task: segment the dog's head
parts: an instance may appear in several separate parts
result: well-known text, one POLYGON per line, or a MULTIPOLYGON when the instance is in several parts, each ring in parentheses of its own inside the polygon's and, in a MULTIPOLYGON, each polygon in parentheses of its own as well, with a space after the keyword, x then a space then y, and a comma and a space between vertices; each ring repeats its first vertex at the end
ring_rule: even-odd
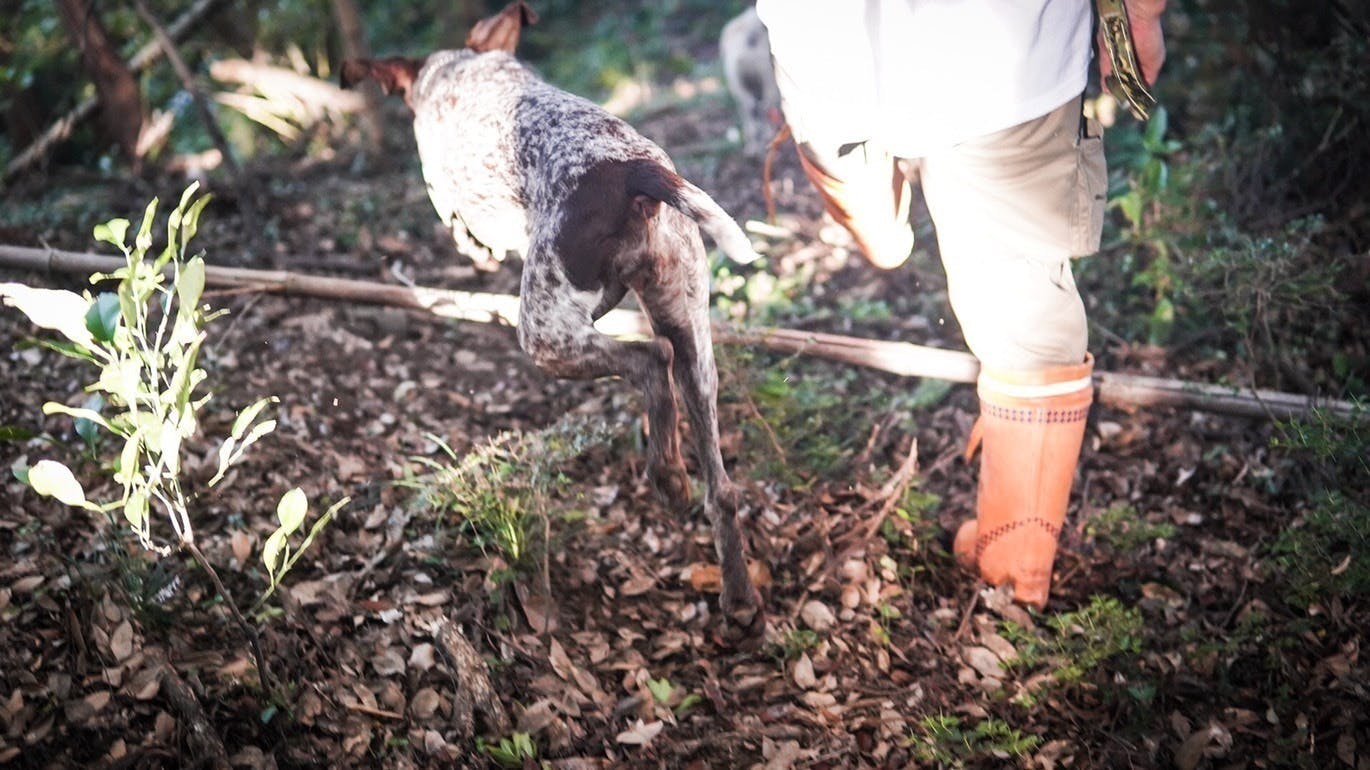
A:
MULTIPOLYGON (((342 66, 340 80, 343 87, 348 88, 366 80, 376 81, 385 94, 400 94, 411 108, 410 90, 416 77, 426 62, 426 58, 391 57, 383 59, 358 59, 345 61, 342 66)), ((537 23, 537 14, 522 0, 514 0, 496 15, 478 21, 467 35, 465 48, 475 53, 495 51, 514 53, 522 27, 537 23)))

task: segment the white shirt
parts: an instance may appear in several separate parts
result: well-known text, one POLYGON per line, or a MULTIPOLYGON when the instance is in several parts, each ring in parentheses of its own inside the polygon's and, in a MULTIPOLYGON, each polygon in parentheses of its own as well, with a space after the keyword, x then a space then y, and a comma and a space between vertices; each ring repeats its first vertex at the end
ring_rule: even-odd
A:
POLYGON ((913 158, 1044 115, 1084 91, 1091 53, 1091 9, 1089 0, 757 0, 757 11, 768 31, 787 120, 801 139, 830 145, 873 140, 895 156, 913 158))

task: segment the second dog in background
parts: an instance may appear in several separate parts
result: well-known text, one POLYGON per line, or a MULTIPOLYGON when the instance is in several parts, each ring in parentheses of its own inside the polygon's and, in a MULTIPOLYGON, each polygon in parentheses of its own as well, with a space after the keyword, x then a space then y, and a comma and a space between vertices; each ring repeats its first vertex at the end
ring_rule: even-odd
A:
POLYGON ((745 152, 754 156, 762 153, 783 124, 780 96, 772 63, 768 33, 753 7, 726 23, 720 36, 720 54, 728 87, 737 106, 745 152))

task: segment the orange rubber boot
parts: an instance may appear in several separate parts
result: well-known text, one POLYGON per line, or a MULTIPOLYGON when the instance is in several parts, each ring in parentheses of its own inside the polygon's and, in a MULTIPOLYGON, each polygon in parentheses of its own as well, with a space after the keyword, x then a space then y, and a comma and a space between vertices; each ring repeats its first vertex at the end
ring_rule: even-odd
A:
POLYGON ((879 269, 893 269, 904 263, 912 252, 914 238, 909 219, 910 192, 908 182, 891 157, 887 179, 883 169, 870 169, 866 179, 842 180, 831 176, 810 159, 801 146, 798 155, 804 172, 820 193, 826 210, 835 220, 849 231, 868 260, 879 269))
POLYGON ((1048 598, 1053 562, 1084 435, 1086 419, 1093 395, 1092 374, 1093 358, 1087 355, 1083 364, 1033 372, 999 372, 981 369, 978 387, 982 410, 973 430, 966 458, 971 458, 978 444, 982 450, 977 503, 977 520, 965 522, 956 535, 954 548, 958 562, 967 567, 978 566, 981 576, 991 585, 1013 584, 1015 600, 1042 609, 1048 598))

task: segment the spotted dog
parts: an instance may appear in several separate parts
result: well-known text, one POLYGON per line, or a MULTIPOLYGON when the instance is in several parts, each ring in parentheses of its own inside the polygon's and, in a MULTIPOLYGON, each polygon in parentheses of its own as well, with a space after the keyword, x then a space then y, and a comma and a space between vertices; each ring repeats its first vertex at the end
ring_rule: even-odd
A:
POLYGON ((701 229, 733 260, 746 263, 757 257, 741 228, 708 195, 678 175, 664 151, 597 105, 547 84, 512 55, 521 28, 537 18, 522 1, 474 26, 463 49, 436 52, 423 59, 356 60, 343 65, 343 85, 372 78, 388 93, 402 94, 412 111, 423 175, 434 207, 461 247, 471 241, 497 259, 510 250, 524 257, 518 337, 522 348, 541 369, 563 378, 587 379, 619 375, 645 393, 648 415, 648 475, 656 491, 680 510, 689 503, 690 489, 680 447, 673 381, 685 405, 705 483, 704 509, 713 528, 722 577, 721 607, 738 642, 759 639, 765 621, 759 595, 749 580, 737 518, 739 495, 725 470, 720 450, 716 407, 717 381, 708 310, 710 277, 701 229), (591 324, 619 303, 631 289, 650 320, 655 336, 647 341, 622 341, 600 334, 591 324))
POLYGON ((783 123, 781 112, 781 100, 770 52, 768 33, 753 6, 728 22, 721 31, 719 44, 726 82, 738 109, 745 152, 751 155, 761 155, 783 123))

